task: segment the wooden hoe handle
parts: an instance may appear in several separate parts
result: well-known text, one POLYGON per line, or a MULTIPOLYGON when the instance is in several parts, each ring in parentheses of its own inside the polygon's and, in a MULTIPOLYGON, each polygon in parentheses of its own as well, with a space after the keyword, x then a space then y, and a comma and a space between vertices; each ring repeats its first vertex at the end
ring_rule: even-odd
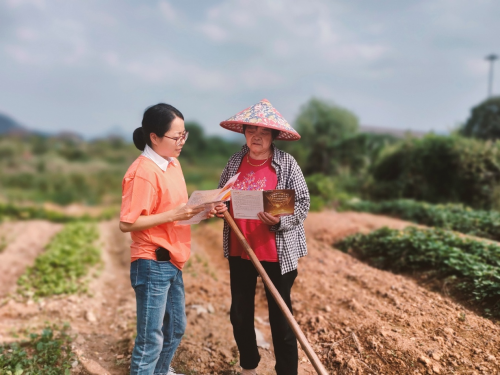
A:
POLYGON ((307 356, 319 375, 328 375, 328 373, 312 348, 284 301, 269 277, 252 249, 231 216, 228 211, 224 212, 224 217, 240 241, 266 286, 272 295, 274 299, 285 316, 307 356))

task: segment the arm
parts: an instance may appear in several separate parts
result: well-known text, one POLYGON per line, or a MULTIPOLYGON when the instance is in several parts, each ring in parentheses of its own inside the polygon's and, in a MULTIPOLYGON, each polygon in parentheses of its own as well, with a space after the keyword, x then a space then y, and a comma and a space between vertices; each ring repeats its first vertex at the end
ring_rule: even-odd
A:
MULTIPOLYGON (((184 203, 171 210, 162 213, 150 215, 142 215, 137 218, 135 222, 131 223, 120 221, 119 227, 122 232, 126 232, 139 231, 147 229, 166 223, 183 220, 187 220, 191 218, 195 215, 204 210, 204 206, 193 207, 189 207, 184 203)), ((215 212, 213 209, 209 214, 211 218, 215 212)))
MULTIPOLYGON (((218 187, 219 189, 223 187, 231 177, 229 171, 229 167, 232 157, 228 162, 221 175, 218 187)), ((223 213, 229 209, 229 201, 225 201, 227 202, 222 202, 218 205, 215 207, 216 213, 217 211, 216 216, 220 218, 224 218, 223 213)))
MULTIPOLYGON (((119 227, 122 232, 128 232, 144 230, 166 223, 182 220, 186 220, 191 218, 198 213, 204 210, 204 206, 192 207, 183 203, 172 209, 164 212, 158 213, 154 211, 158 197, 158 193, 150 181, 138 176, 132 178, 124 179, 122 187, 122 206, 119 227)), ((209 213, 210 217, 215 211, 209 213)))

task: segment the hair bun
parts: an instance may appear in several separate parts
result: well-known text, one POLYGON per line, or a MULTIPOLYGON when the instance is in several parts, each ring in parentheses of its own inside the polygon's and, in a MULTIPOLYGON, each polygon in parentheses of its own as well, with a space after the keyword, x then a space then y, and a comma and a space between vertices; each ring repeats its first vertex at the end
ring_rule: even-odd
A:
POLYGON ((139 127, 134 130, 133 135, 133 140, 135 147, 141 151, 144 151, 146 144, 146 142, 144 132, 142 127, 139 127))

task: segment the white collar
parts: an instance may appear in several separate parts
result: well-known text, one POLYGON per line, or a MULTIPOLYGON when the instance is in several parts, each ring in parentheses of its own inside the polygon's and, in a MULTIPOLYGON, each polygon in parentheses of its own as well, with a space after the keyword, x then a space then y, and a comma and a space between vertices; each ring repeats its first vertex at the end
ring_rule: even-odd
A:
POLYGON ((169 164, 170 163, 171 163, 176 166, 175 162, 175 159, 171 157, 167 159, 161 156, 154 151, 150 146, 146 144, 145 148, 142 154, 144 156, 151 160, 156 164, 157 164, 160 169, 165 172, 166 171, 169 164))

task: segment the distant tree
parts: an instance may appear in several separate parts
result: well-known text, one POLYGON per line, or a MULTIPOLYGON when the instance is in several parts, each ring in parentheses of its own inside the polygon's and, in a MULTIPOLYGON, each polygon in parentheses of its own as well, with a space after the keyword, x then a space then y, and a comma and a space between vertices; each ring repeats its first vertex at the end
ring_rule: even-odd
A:
POLYGON ((198 156, 206 150, 207 146, 207 142, 204 130, 198 123, 194 122, 186 122, 185 127, 186 131, 189 131, 189 135, 188 140, 184 146, 181 157, 193 162, 196 158, 198 156))
POLYGON ((223 165, 228 158, 241 147, 241 144, 237 144, 218 136, 208 136, 206 135, 202 126, 195 122, 186 122, 185 127, 189 134, 188 140, 183 148, 182 155, 181 157, 191 162, 195 162, 198 164, 201 162, 216 162, 223 165))
POLYGON ((477 138, 487 140, 493 140, 500 139, 500 96, 491 97, 472 109, 470 118, 460 131, 464 136, 477 138))
POLYGON ((382 150, 386 147, 397 142, 397 138, 389 134, 357 133, 340 140, 331 150, 332 162, 338 169, 342 169, 352 174, 358 174, 367 172, 368 170, 377 159, 382 150))
POLYGON ((359 126, 358 118, 352 112, 333 103, 315 98, 313 98, 303 106, 295 122, 296 129, 300 133, 302 138, 299 142, 284 145, 284 149, 294 155, 306 174, 320 173, 331 174, 335 173, 335 165, 337 161, 335 158, 338 154, 338 147, 340 143, 356 134, 359 126))

